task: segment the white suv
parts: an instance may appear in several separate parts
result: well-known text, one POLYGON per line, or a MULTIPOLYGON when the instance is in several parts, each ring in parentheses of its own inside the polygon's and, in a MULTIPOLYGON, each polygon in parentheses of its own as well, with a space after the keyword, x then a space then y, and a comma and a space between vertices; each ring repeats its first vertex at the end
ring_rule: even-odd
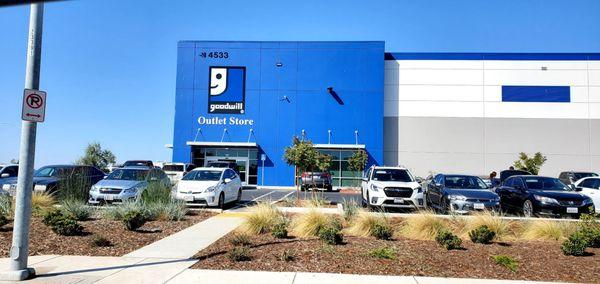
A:
POLYGON ((411 208, 415 209, 424 207, 423 191, 421 186, 415 179, 408 169, 401 167, 392 167, 372 166, 366 171, 361 183, 362 203, 364 207, 370 206, 404 208, 411 208))

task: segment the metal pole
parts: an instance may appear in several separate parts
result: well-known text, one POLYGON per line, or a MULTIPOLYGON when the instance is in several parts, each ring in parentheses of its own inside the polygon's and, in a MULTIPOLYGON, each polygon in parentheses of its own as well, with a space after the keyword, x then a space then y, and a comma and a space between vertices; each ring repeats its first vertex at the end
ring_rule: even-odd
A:
MULTIPOLYGON (((3 274, 0 278, 8 278, 5 280, 24 280, 36 274, 32 268, 27 267, 28 263, 29 229, 31 213, 32 180, 33 176, 35 152, 36 130, 37 122, 22 121, 21 143, 20 149, 18 179, 17 184, 12 245, 10 253, 10 272, 3 274)), ((43 13, 43 3, 35 3, 31 5, 26 69, 25 88, 39 90, 39 84, 41 56, 43 13)))

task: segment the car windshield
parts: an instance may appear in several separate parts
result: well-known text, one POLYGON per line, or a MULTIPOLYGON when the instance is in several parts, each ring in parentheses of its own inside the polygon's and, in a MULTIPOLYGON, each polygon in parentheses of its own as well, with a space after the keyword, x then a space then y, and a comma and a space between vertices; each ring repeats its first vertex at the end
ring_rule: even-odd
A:
POLYGON ((466 176, 453 175, 449 176, 445 176, 445 187, 452 189, 487 189, 488 187, 484 181, 480 178, 475 176, 466 176))
POLYGON ((123 165, 123 167, 144 166, 150 166, 152 165, 151 162, 145 161, 126 161, 123 165))
POLYGON ((170 171, 183 172, 184 170, 184 166, 182 165, 164 165, 163 167, 163 171, 170 171))
POLYGON ((376 169, 373 174, 373 178, 371 179, 378 181, 389 181, 408 182, 412 182, 413 180, 412 176, 409 174, 407 170, 395 169, 376 169))
POLYGON ((111 180, 124 180, 141 181, 145 180, 149 172, 149 170, 136 169, 117 169, 108 175, 106 179, 111 180))
POLYGON ((73 171, 69 168, 55 167, 43 167, 34 172, 34 177, 57 177, 65 175, 73 171))
POLYGON ((231 163, 225 162, 212 162, 208 164, 208 167, 223 168, 228 168, 230 164, 231 163))
POLYGON ((575 172, 577 173, 573 173, 574 179, 575 180, 577 180, 588 177, 595 177, 599 175, 595 173, 579 172, 575 172))
POLYGON ((524 177, 523 179, 528 189, 537 190, 554 190, 565 191, 570 189, 566 185, 557 178, 541 177, 524 177))
POLYGON ((221 175, 222 171, 208 170, 199 170, 195 171, 192 171, 182 178, 185 180, 206 181, 216 181, 220 180, 221 175))

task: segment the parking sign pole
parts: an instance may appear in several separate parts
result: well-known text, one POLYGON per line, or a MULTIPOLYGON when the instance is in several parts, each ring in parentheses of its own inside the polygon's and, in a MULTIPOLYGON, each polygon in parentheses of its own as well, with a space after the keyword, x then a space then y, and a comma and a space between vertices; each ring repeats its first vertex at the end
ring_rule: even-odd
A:
MULTIPOLYGON (((28 268, 29 230, 31 211, 32 182, 34 165, 36 134, 37 123, 29 121, 22 121, 21 142, 20 148, 18 177, 16 193, 16 202, 14 218, 12 245, 10 252, 10 271, 1 274, 0 279, 5 280, 24 280, 33 276, 35 272, 32 268, 28 268)), ((43 3, 35 3, 31 5, 26 70, 25 89, 39 90, 39 84, 41 56, 43 13, 43 3)))

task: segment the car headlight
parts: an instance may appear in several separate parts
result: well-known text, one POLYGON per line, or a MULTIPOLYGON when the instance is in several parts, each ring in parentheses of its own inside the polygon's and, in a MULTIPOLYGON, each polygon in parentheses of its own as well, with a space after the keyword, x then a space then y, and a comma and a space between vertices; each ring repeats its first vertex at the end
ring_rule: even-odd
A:
POLYGON ((140 190, 142 189, 142 186, 138 185, 136 186, 135 186, 131 188, 126 189, 125 188, 124 193, 128 193, 135 194, 140 190))
POLYGON ((494 198, 493 201, 495 202, 499 202, 500 201, 500 197, 498 196, 494 198))
POLYGON ((593 204, 593 203, 592 199, 588 198, 587 198, 582 202, 585 204, 593 204))
POLYGON ((37 191, 46 191, 47 185, 37 185, 37 183, 34 187, 34 190, 37 191))
POLYGON ((559 204, 557 200, 553 198, 546 197, 544 196, 534 195, 534 198, 538 201, 542 203, 551 204, 559 204))
POLYGON ((11 186, 11 184, 3 184, 2 187, 2 189, 7 191, 10 190, 11 186))
POLYGON ((98 192, 99 191, 99 187, 95 185, 92 186, 90 191, 93 192, 98 192))
POLYGON ((371 190, 374 191, 379 191, 381 188, 374 184, 371 185, 371 190))
POLYGON ((216 190, 216 186, 212 186, 208 187, 205 191, 206 192, 214 192, 216 190))
POLYGON ((449 200, 453 200, 464 201, 467 199, 465 196, 461 195, 449 195, 448 198, 449 200))

